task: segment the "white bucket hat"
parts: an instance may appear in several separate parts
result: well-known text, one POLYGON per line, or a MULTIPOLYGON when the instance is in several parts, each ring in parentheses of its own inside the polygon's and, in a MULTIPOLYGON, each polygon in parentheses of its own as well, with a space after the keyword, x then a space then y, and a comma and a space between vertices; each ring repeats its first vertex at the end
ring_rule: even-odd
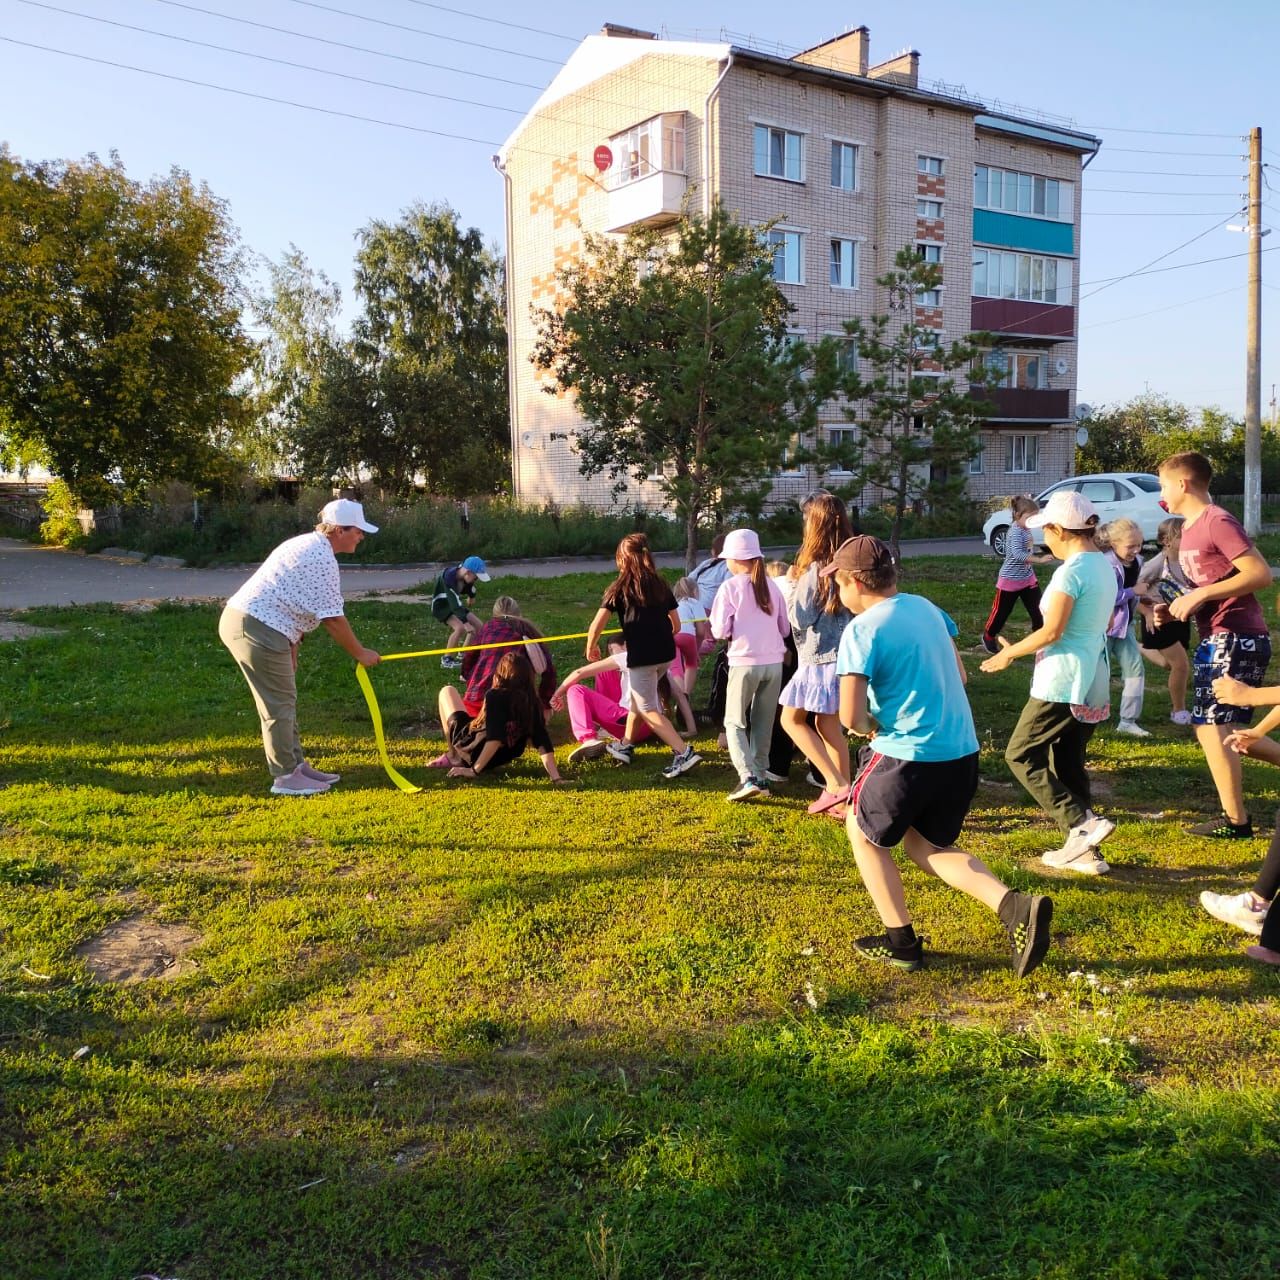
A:
POLYGON ((1026 527, 1038 529, 1050 524, 1069 530, 1083 530, 1089 528, 1091 521, 1097 521, 1097 512, 1091 501, 1078 492, 1071 490, 1057 490, 1042 509, 1027 518, 1026 527))
POLYGON ((726 536, 722 551, 722 558, 743 561, 762 558, 763 555, 756 532, 749 529, 738 529, 732 531, 726 536))

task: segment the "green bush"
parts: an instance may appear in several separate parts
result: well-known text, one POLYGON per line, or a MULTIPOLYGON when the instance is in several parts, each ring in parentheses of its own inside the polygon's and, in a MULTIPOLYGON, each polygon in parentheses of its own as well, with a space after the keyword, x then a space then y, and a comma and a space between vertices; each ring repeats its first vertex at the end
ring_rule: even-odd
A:
POLYGON ((66 483, 61 480, 54 480, 49 484, 43 504, 47 519, 40 525, 40 537, 44 542, 61 545, 81 543, 84 537, 78 518, 79 503, 66 483))

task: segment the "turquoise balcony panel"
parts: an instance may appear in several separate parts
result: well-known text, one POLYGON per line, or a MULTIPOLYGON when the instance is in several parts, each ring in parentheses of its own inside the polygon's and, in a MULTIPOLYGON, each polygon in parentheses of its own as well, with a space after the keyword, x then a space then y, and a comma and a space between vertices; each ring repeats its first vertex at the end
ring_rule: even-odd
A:
POLYGON ((975 208, 973 214, 973 242, 977 244, 1071 257, 1074 253, 1074 229, 1072 224, 1022 216, 999 211, 975 208))

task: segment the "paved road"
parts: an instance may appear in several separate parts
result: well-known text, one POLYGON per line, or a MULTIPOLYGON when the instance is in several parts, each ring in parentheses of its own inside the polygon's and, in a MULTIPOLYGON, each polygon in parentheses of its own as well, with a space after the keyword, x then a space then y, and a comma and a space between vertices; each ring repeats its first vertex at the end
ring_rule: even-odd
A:
MULTIPOLYGON (((143 599, 227 599, 249 575, 254 566, 236 566, 200 569, 157 566, 51 549, 0 537, 0 609, 17 609, 43 605, 67 605, 104 602, 123 603, 143 599)), ((404 591, 436 575, 440 565, 422 565, 388 568, 342 567, 343 596, 355 599, 372 593, 404 591)), ((552 577, 571 572, 601 572, 612 568, 612 559, 602 557, 561 560, 517 561, 489 565, 494 577, 552 577)), ((903 543, 903 556, 977 554, 985 550, 980 538, 903 543)), ((683 562, 679 555, 658 555, 659 565, 675 568, 683 562)))

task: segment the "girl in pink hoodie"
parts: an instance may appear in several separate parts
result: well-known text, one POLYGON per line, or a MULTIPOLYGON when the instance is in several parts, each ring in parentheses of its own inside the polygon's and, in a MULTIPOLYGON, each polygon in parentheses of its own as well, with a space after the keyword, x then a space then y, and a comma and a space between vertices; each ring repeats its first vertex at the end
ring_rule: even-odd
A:
POLYGON ((745 801, 768 793, 766 776, 774 716, 781 687, 785 637, 790 631, 785 602, 779 589, 767 574, 756 532, 742 528, 727 534, 722 553, 732 573, 717 592, 710 616, 711 632, 718 639, 729 639, 728 656, 729 672, 724 723, 731 760, 739 775, 740 785, 728 796, 730 801, 745 801))

